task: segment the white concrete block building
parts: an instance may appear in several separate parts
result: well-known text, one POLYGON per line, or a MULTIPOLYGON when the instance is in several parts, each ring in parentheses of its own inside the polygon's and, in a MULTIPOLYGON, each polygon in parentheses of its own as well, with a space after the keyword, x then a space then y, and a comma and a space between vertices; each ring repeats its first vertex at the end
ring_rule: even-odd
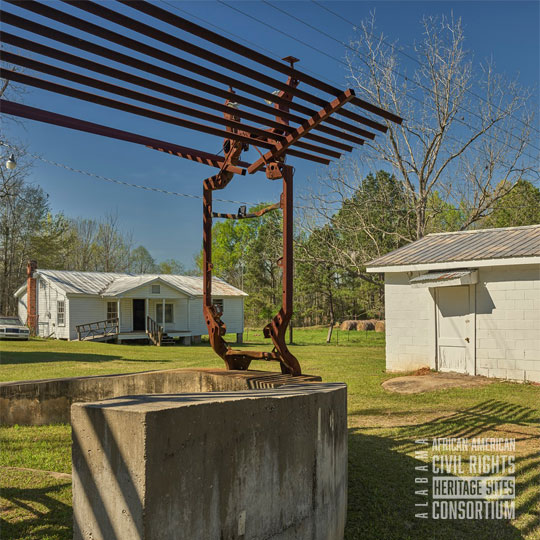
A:
MULTIPOLYGON (((16 291, 19 318, 33 328, 39 336, 70 340, 85 339, 104 340, 111 337, 124 341, 149 338, 153 327, 162 329, 162 334, 171 338, 184 338, 184 342, 190 342, 192 338, 207 334, 202 305, 202 276, 161 275, 45 270, 37 269, 29 262, 27 282, 16 291)), ((215 277, 212 286, 214 303, 220 306, 228 333, 237 333, 237 339, 241 342, 244 325, 244 298, 248 294, 215 277)))
POLYGON ((436 370, 456 372, 515 380, 540 382, 540 225, 531 226, 432 234, 370 262, 367 266, 368 273, 384 273, 385 283, 386 342, 386 368, 391 371, 410 371, 426 366, 436 370))

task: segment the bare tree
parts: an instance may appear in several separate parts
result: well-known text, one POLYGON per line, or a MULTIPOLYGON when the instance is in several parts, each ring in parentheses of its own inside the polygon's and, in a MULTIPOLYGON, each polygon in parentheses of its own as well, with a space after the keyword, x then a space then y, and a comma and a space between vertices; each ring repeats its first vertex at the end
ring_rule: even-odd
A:
MULTIPOLYGON (((430 207, 430 199, 436 191, 443 201, 462 205, 463 217, 460 228, 467 228, 488 213, 495 202, 507 193, 520 178, 538 178, 537 159, 532 154, 530 145, 534 114, 527 109, 532 92, 496 73, 492 61, 482 65, 480 74, 475 74, 472 61, 465 48, 465 37, 460 19, 425 17, 422 21, 422 38, 414 47, 414 53, 408 55, 414 62, 414 70, 408 71, 400 65, 397 47, 377 33, 374 14, 357 29, 358 38, 350 43, 347 55, 350 79, 362 97, 403 117, 402 126, 386 121, 388 132, 365 144, 363 155, 376 171, 386 162, 404 187, 410 207, 415 211, 415 224, 411 239, 422 238, 438 209, 430 207)), ((359 181, 352 170, 346 175, 338 175, 332 180, 337 194, 347 193, 349 188, 356 189, 359 181), (342 183, 336 189, 335 182, 342 183)))

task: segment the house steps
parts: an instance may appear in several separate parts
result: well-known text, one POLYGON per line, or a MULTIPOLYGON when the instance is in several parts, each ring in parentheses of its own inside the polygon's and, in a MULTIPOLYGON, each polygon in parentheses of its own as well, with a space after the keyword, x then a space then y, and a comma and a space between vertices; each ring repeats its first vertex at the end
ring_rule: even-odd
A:
POLYGON ((175 341, 173 337, 168 335, 169 334, 164 333, 162 336, 161 341, 161 346, 168 346, 175 345, 175 341))

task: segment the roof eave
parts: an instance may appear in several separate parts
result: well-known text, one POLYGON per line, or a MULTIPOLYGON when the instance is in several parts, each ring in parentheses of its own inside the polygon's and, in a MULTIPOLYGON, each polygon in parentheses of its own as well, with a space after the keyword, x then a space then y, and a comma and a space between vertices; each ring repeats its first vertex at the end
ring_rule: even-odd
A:
POLYGON ((476 268, 494 266, 506 266, 525 265, 540 264, 540 256, 531 256, 527 257, 515 257, 509 258, 487 259, 456 261, 444 261, 416 264, 409 264, 378 266, 366 266, 367 273, 389 273, 436 270, 446 270, 469 267, 474 267, 476 268))

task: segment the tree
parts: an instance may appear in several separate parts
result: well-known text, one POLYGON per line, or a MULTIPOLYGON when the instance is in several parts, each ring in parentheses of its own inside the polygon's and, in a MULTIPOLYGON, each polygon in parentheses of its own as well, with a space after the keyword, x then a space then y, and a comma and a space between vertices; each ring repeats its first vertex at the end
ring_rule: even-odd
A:
MULTIPOLYGON (((273 211, 256 218, 236 220, 227 220, 215 223, 212 229, 212 260, 214 265, 213 274, 248 292, 250 296, 246 300, 245 309, 246 319, 251 322, 268 321, 274 314, 281 300, 281 271, 278 261, 282 254, 282 218, 280 212, 273 211)), ((249 209, 250 214, 266 207, 269 203, 262 203, 249 209)), ((202 272, 202 250, 196 258, 198 266, 202 272)))
POLYGON ((69 256, 76 241, 75 232, 72 227, 70 222, 62 213, 54 215, 48 212, 40 222, 38 227, 33 233, 30 238, 30 246, 31 258, 38 261, 41 268, 56 269, 70 269, 68 265, 69 256))
MULTIPOLYGON (((526 109, 531 92, 496 74, 492 62, 482 65, 478 76, 473 72, 473 64, 465 49, 465 37, 460 19, 427 17, 422 20, 422 38, 414 47, 414 53, 407 55, 414 60, 416 67, 411 71, 400 65, 398 48, 377 34, 374 15, 357 28, 358 38, 350 43, 347 59, 350 79, 361 97, 385 109, 395 112, 404 119, 402 126, 386 120, 387 133, 365 143, 363 156, 376 165, 385 162, 390 165, 407 198, 409 208, 415 211, 414 227, 410 232, 409 240, 421 238, 426 233, 431 217, 430 198, 436 190, 441 198, 455 206, 461 205, 465 216, 459 228, 464 229, 481 219, 511 188, 518 179, 537 174, 534 156, 526 156, 534 114, 526 109)), ((352 170, 349 174, 336 176, 335 181, 353 185, 360 180, 352 170)))
POLYGON ((70 226, 72 234, 72 241, 66 263, 65 268, 70 270, 87 271, 95 270, 96 248, 96 238, 98 227, 98 221, 91 219, 76 218, 70 220, 70 226))
POLYGON ((169 274, 188 275, 185 267, 181 262, 174 259, 169 259, 159 263, 157 266, 158 273, 165 274, 169 274))
POLYGON ((130 263, 130 271, 138 274, 151 273, 156 272, 156 264, 154 259, 149 252, 144 246, 140 245, 131 252, 130 263))
POLYGON ((117 214, 108 213, 105 217, 103 221, 99 222, 95 239, 95 269, 99 271, 108 272, 118 272, 129 270, 131 237, 123 233, 119 230, 117 214))
POLYGON ((522 226, 536 224, 540 224, 540 190, 531 183, 525 180, 520 179, 506 195, 498 201, 490 215, 481 221, 479 224, 482 228, 491 228, 522 226))
MULTIPOLYGON (((49 208, 46 193, 38 186, 27 184, 26 180, 30 166, 24 158, 24 153, 19 151, 16 156, 18 165, 16 169, 10 170, 0 166, 0 314, 10 314, 16 312, 16 302, 13 296, 14 291, 24 282, 26 274, 26 261, 32 257, 32 240, 39 231, 42 222, 47 215, 49 208)), ((5 162, 11 152, 3 147, 0 153, 0 163, 5 162)))
POLYGON ((340 275, 358 278, 381 287, 381 282, 365 271, 366 262, 403 245, 409 241, 411 230, 414 226, 414 210, 410 208, 408 199, 402 184, 393 175, 381 170, 374 175, 370 173, 359 182, 349 184, 342 168, 331 171, 334 184, 333 197, 333 205, 324 204, 328 195, 312 196, 313 205, 303 215, 303 227, 312 236, 317 234, 318 242, 324 244, 324 248, 313 249, 309 243, 300 251, 299 258, 305 263, 309 262, 313 265, 327 265, 340 275), (335 180, 336 176, 340 176, 340 180, 335 180))

